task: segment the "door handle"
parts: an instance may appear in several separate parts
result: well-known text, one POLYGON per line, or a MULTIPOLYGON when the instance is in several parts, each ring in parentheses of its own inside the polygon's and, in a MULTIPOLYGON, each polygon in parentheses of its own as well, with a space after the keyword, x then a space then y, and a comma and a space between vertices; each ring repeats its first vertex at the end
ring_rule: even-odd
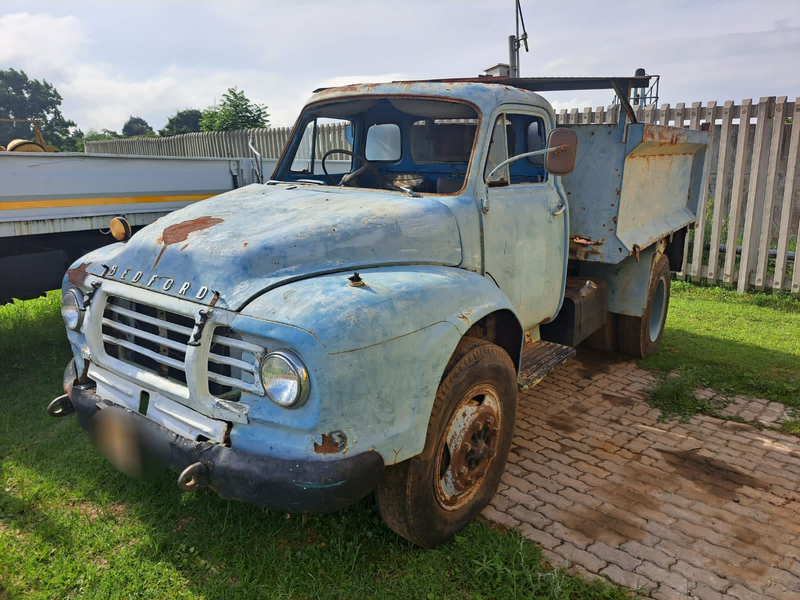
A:
POLYGON ((551 215, 556 216, 563 214, 566 209, 566 203, 561 199, 558 206, 557 206, 555 211, 551 215))

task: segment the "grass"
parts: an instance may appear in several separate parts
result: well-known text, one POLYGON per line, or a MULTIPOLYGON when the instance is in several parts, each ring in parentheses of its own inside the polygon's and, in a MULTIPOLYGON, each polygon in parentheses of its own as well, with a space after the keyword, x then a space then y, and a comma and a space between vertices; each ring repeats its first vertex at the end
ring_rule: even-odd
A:
POLYGON ((791 419, 783 422, 780 427, 781 432, 797 436, 800 436, 800 420, 796 419, 791 419))
POLYGON ((62 370, 70 356, 59 313, 57 292, 44 298, 0 307, 0 575, 0 599, 33 598, 426 598, 518 598, 616 600, 631 597, 628 591, 599 582, 589 583, 560 569, 544 566, 539 548, 513 532, 501 531, 477 520, 453 541, 432 551, 419 550, 384 527, 370 499, 342 513, 311 517, 290 516, 239 503, 222 501, 211 491, 183 495, 177 488, 172 474, 150 482, 135 481, 117 472, 97 454, 73 417, 54 420, 44 413, 49 400, 60 394, 62 370))
POLYGON ((660 420, 665 421, 676 419, 687 423, 693 415, 700 414, 716 414, 729 403, 718 396, 712 399, 698 398, 694 395, 699 383, 690 371, 675 375, 670 375, 662 377, 659 382, 648 391, 648 403, 652 406, 661 410, 660 420))
POLYGON ((678 370, 687 375, 679 379, 690 383, 673 382, 665 378, 665 398, 672 394, 679 398, 685 391, 681 385, 706 386, 729 395, 741 394, 777 401, 791 407, 800 407, 800 301, 786 295, 776 294, 758 294, 742 295, 717 287, 700 287, 677 281, 673 282, 669 313, 660 351, 641 362, 644 366, 662 373, 678 370))

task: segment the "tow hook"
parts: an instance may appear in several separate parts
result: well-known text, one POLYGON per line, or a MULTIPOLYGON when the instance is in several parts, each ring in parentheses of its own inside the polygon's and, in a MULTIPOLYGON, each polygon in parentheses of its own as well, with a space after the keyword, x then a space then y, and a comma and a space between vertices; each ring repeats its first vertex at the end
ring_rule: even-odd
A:
POLYGON ((183 470, 178 479, 178 487, 183 491, 195 491, 210 485, 210 479, 208 467, 204 463, 196 462, 183 470))
POLYGON ((68 395, 64 394, 56 398, 50 402, 47 408, 47 413, 52 417, 63 417, 74 413, 75 411, 68 395))

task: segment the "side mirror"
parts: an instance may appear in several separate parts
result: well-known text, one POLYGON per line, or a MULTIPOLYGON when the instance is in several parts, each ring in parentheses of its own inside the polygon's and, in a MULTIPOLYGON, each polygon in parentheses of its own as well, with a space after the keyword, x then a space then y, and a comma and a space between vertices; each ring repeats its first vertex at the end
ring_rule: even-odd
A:
POLYGON ((561 176, 571 173, 575 164, 578 143, 577 136, 574 130, 566 128, 557 128, 552 130, 548 137, 548 149, 558 148, 554 151, 546 154, 545 163, 545 168, 549 174, 561 176))

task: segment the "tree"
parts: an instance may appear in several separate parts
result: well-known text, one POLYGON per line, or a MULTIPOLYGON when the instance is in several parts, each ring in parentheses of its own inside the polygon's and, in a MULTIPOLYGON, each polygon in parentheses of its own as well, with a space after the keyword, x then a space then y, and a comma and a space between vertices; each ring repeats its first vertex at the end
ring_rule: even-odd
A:
POLYGON ((201 132, 200 121, 202 114, 200 110, 194 109, 187 109, 178 112, 169 118, 167 123, 163 129, 159 130, 159 135, 164 136, 168 136, 187 133, 197 132, 201 132))
POLYGON ((131 116, 122 128, 122 135, 126 137, 147 136, 151 136, 156 135, 149 125, 143 118, 131 116))
POLYGON ((90 129, 82 138, 86 141, 94 141, 103 140, 118 139, 124 137, 114 131, 105 128, 101 130, 90 129))
POLYGON ((266 105, 252 103, 243 92, 234 87, 228 89, 219 105, 216 104, 204 110, 200 121, 201 131, 227 131, 268 126, 268 114, 266 105))
POLYGON ((84 152, 84 133, 79 129, 75 129, 59 148, 63 152, 84 152))
MULTIPOLYGON (((29 79, 25 72, 12 69, 0 71, 0 118, 32 119, 37 120, 46 142, 62 149, 67 149, 71 144, 70 139, 72 135, 70 129, 75 127, 75 123, 62 115, 60 108, 62 98, 54 86, 45 80, 29 79)), ((6 144, 13 139, 34 139, 31 125, 24 123, 0 123, 0 142, 6 144)))
POLYGON ((76 141, 75 145, 76 147, 76 151, 83 152, 85 151, 85 142, 119 139, 125 137, 114 131, 105 128, 100 130, 91 129, 84 135, 81 131, 80 139, 76 141))

